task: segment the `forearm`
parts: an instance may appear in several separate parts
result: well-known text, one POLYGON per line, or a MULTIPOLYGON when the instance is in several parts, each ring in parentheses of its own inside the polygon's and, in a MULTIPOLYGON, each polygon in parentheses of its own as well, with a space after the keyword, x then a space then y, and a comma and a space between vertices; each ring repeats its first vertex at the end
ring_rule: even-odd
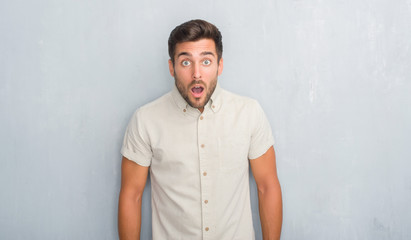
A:
POLYGON ((282 204, 281 189, 278 182, 273 186, 263 191, 259 191, 258 195, 259 197, 259 207, 260 219, 262 230, 264 240, 275 240, 280 239, 282 223, 282 204))
POLYGON ((128 196, 124 193, 120 193, 119 204, 118 220, 118 224, 119 234, 120 240, 140 240, 141 216, 141 197, 136 198, 132 198, 128 196))

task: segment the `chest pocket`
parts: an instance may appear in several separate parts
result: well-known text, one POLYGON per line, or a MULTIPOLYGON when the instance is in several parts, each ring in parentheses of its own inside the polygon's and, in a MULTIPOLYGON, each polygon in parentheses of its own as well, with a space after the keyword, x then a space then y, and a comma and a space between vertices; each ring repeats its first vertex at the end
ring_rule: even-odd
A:
POLYGON ((248 166, 248 154, 250 139, 248 135, 244 133, 235 133, 228 135, 224 135, 218 139, 219 154, 220 166, 221 170, 227 170, 239 168, 248 166))

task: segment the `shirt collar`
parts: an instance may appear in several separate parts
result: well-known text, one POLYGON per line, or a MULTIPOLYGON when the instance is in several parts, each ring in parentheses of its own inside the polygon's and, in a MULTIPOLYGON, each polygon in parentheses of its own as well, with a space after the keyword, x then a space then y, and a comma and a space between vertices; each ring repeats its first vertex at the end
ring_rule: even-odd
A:
MULTIPOLYGON (((210 99, 206 105, 204 110, 206 110, 206 108, 210 108, 214 113, 218 112, 221 106, 221 99, 220 94, 222 90, 217 81, 216 87, 210 99)), ((189 111, 189 109, 192 109, 181 95, 174 83, 171 93, 171 94, 178 108, 184 113, 189 111)))

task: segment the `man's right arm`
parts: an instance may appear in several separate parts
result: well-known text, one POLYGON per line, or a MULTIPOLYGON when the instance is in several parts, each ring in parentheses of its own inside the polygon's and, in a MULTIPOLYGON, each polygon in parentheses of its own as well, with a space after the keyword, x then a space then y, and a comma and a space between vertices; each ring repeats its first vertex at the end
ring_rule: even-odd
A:
POLYGON ((141 166, 134 162, 124 157, 123 156, 121 171, 121 187, 119 199, 118 220, 118 227, 120 240, 125 240, 134 239, 132 240, 140 239, 141 217, 141 209, 142 197, 147 178, 149 167, 141 166))

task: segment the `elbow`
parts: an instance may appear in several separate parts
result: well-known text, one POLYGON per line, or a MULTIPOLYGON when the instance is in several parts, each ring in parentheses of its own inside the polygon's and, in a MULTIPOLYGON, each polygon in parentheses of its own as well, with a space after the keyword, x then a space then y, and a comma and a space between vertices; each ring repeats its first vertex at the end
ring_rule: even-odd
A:
POLYGON ((143 195, 143 191, 133 191, 121 190, 120 193, 120 201, 124 201, 137 204, 141 203, 143 195))
POLYGON ((278 180, 273 180, 271 181, 270 181, 263 183, 257 185, 258 194, 263 196, 269 194, 281 194, 281 188, 279 183, 278 180))
POLYGON ((258 186, 257 188, 259 196, 260 195, 264 195, 268 193, 266 192, 269 192, 273 190, 272 187, 273 186, 258 186))
POLYGON ((137 203, 140 203, 142 200, 143 193, 141 192, 134 194, 134 196, 132 198, 133 201, 137 203))

